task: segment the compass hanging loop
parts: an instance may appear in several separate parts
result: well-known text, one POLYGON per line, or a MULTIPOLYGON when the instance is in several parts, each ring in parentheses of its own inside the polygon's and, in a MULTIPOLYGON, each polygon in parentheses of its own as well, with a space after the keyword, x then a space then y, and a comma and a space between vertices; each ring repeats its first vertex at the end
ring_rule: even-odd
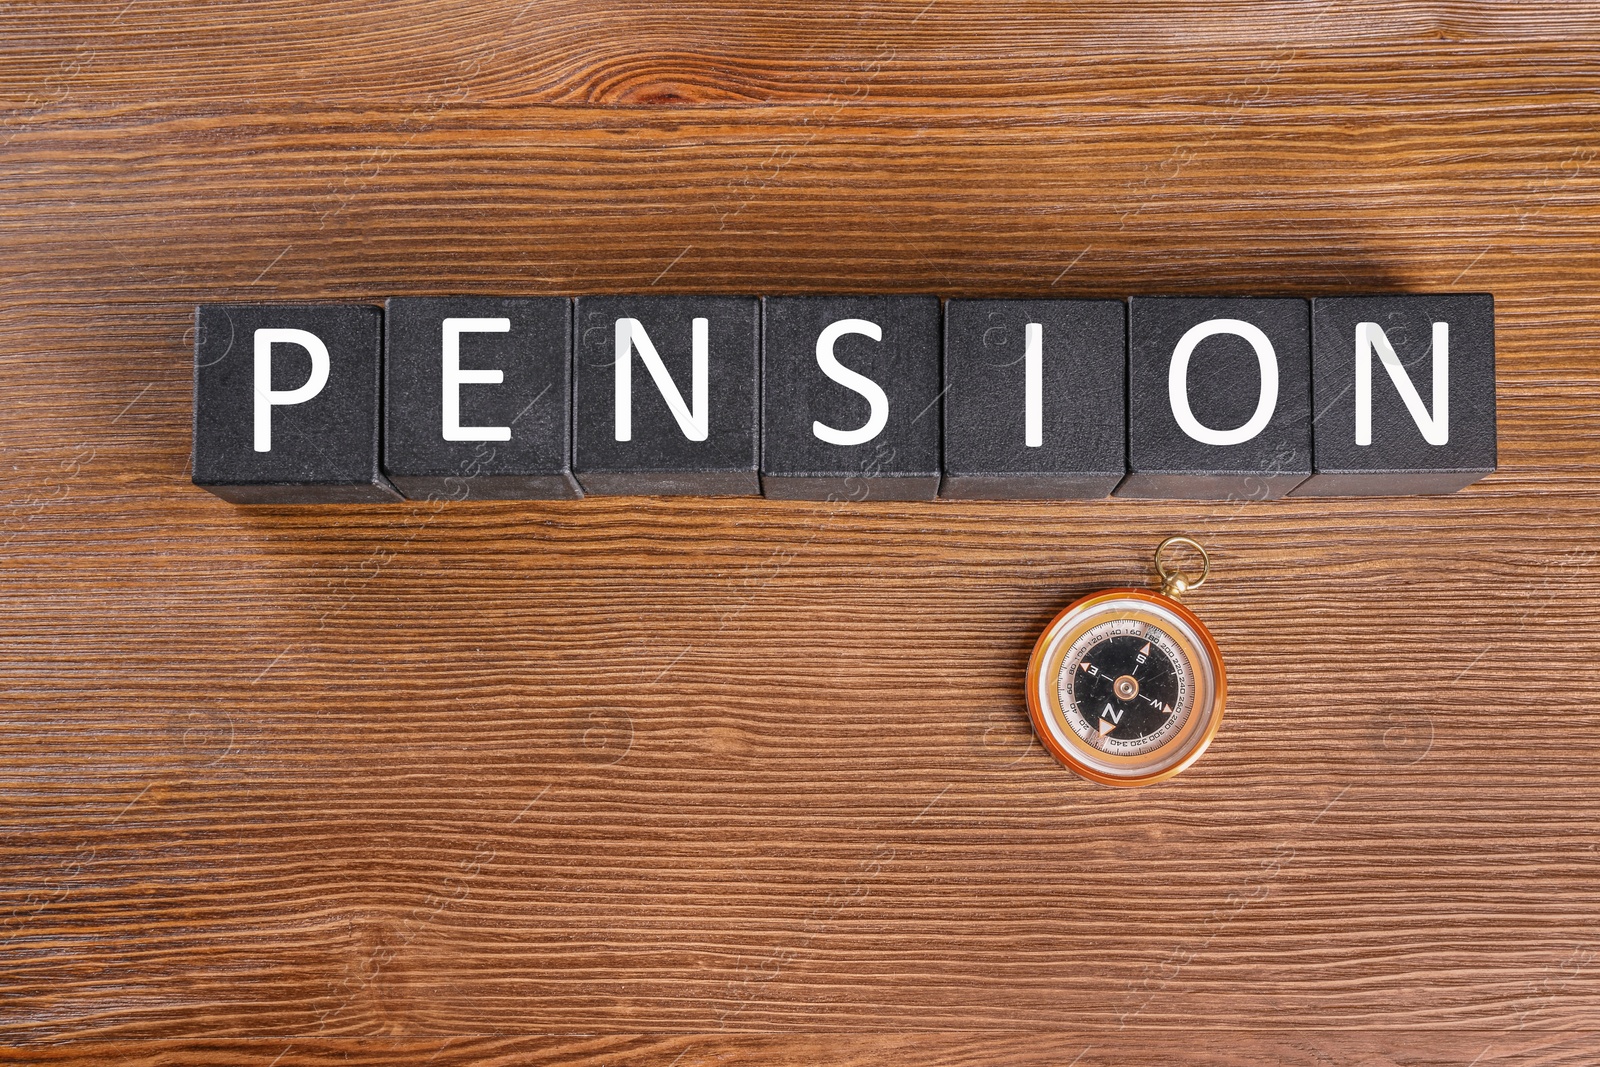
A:
POLYGON ((1203 585, 1209 574, 1209 555, 1200 543, 1188 536, 1173 536, 1165 539, 1158 545, 1154 555, 1156 569, 1161 579, 1161 593, 1176 600, 1187 592, 1203 585), (1191 547, 1199 553, 1203 564, 1199 578, 1192 578, 1176 568, 1165 558, 1168 548, 1174 545, 1185 545, 1191 547))

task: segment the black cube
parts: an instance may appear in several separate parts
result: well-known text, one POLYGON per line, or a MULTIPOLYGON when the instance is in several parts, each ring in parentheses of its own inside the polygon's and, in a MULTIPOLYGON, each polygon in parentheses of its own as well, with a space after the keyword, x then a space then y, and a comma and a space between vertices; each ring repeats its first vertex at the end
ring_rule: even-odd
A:
POLYGON ((752 296, 583 296, 576 301, 575 472, 585 493, 599 495, 758 495, 757 385, 759 372, 759 302, 752 296))
POLYGON ((381 310, 368 305, 220 304, 196 308, 193 420, 193 483, 230 502, 255 504, 382 502, 401 498, 379 470, 379 398, 383 325, 381 310))
POLYGON ((1134 297, 1129 302, 1129 473, 1116 491, 1116 496, 1187 499, 1269 499, 1283 496, 1311 474, 1309 305, 1304 299, 1231 297, 1134 297))
POLYGON ((902 500, 934 498, 940 482, 940 303, 934 296, 821 296, 763 298, 761 483, 764 494, 771 498, 806 500, 902 500))
POLYGON ((1116 300, 1055 300, 951 299, 944 304, 943 475, 939 496, 958 499, 1092 499, 1107 497, 1126 474, 1125 391, 1126 338, 1125 304, 1116 300))
POLYGON ((1415 294, 1319 298, 1312 304, 1314 435, 1314 474, 1294 491, 1295 496, 1409 495, 1451 493, 1497 469, 1494 307, 1491 293, 1415 294))
POLYGON ((409 498, 490 499, 560 499, 580 496, 571 461, 571 302, 569 298, 407 297, 387 300, 385 326, 383 463, 391 482, 409 498))

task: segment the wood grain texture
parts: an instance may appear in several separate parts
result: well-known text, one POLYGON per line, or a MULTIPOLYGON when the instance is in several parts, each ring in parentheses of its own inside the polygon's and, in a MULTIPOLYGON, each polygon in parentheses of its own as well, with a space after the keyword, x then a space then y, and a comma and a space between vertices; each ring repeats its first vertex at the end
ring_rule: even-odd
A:
POLYGON ((784 10, 730 5, 141 3, 0 6, 0 1036, 18 1063, 798 1063, 1593 1064, 1600 1039, 1600 342, 1598 5, 1399 2, 997 5, 937 0, 784 10), (191 306, 203 300, 375 299, 409 293, 922 291, 944 294, 1323 293, 1484 289, 1497 294, 1501 471, 1456 497, 1365 501, 824 504, 678 499, 239 509, 188 485, 191 306), (1208 756, 1173 783, 1125 793, 1061 771, 1031 738, 1018 684, 1036 630, 1076 594, 1149 579, 1149 549, 1175 531, 1213 548, 1217 577, 1191 599, 1228 656, 1230 711, 1208 756))

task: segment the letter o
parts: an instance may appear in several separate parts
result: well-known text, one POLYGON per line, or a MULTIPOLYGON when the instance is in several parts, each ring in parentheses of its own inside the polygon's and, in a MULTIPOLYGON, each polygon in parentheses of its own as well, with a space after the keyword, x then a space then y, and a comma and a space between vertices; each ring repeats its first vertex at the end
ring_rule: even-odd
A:
POLYGON ((1253 439, 1267 426, 1275 410, 1279 384, 1278 366, 1274 349, 1268 337, 1256 325, 1240 320, 1223 318, 1210 320, 1190 328, 1180 339, 1174 351, 1169 370, 1168 388, 1172 412, 1179 426, 1188 436, 1204 444, 1222 446, 1240 444, 1253 439), (1201 424, 1194 416, 1188 401, 1187 381, 1190 359, 1199 342, 1217 334, 1232 334, 1243 338, 1252 346, 1259 362, 1261 377, 1260 397, 1255 412, 1245 424, 1232 430, 1215 430, 1201 424))

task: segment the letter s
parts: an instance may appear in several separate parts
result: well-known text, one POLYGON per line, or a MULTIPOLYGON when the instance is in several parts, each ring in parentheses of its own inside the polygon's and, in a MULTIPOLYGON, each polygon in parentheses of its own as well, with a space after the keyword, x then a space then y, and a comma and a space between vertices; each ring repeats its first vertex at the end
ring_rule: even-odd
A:
POLYGON ((818 421, 813 421, 813 435, 827 443, 843 446, 859 445, 871 441, 881 433, 888 421, 888 399, 882 388, 874 381, 841 365, 832 351, 838 338, 846 334, 859 334, 881 343, 882 331, 878 324, 863 319, 844 319, 832 323, 823 330, 816 343, 816 356, 819 366, 831 380, 856 392, 868 400, 871 410, 867 422, 857 430, 837 430, 818 421))

